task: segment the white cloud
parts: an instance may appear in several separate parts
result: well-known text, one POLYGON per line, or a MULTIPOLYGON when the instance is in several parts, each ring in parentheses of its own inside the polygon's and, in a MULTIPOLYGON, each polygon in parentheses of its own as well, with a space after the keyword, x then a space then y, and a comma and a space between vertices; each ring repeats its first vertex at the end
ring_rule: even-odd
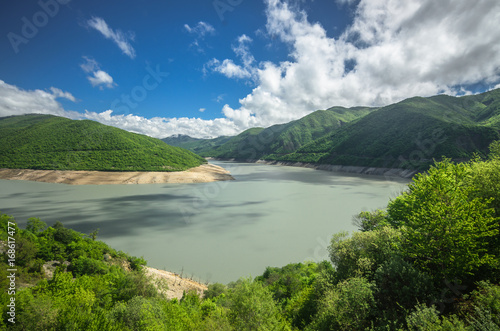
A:
POLYGON ((222 95, 218 95, 215 100, 215 101, 219 103, 223 101, 226 95, 224 94, 220 94, 222 95))
POLYGON ((93 73, 94 77, 88 77, 89 80, 94 87, 97 86, 103 85, 109 88, 115 87, 114 86, 113 78, 107 73, 101 70, 99 70, 93 73))
MULTIPOLYGON (((337 105, 347 106, 366 105, 376 106, 388 104, 416 95, 427 96, 440 93, 457 94, 467 93, 467 85, 482 83, 494 85, 500 81, 500 3, 496 0, 481 0, 473 3, 467 0, 406 0, 362 0, 357 2, 356 13, 353 23, 339 39, 330 38, 320 24, 309 21, 305 12, 294 9, 285 1, 266 0, 267 34, 277 38, 290 47, 290 60, 279 63, 244 61, 252 58, 247 47, 232 47, 243 64, 238 65, 231 59, 219 60, 214 58, 207 67, 230 78, 247 78, 258 83, 253 92, 240 100, 240 108, 234 109, 226 105, 223 110, 225 115, 243 128, 248 125, 267 126, 292 120, 303 116, 317 109, 322 109, 337 105)), ((353 4, 357 1, 339 1, 345 3, 353 4)))
POLYGON ((117 85, 114 82, 112 77, 107 73, 100 69, 99 65, 94 59, 84 56, 85 62, 80 65, 83 71, 92 75, 87 77, 93 87, 98 86, 102 91, 103 87, 112 88, 117 85))
POLYGON ((199 111, 201 112, 203 112, 207 109, 205 108, 200 108, 199 111))
POLYGON ((76 99, 71 93, 62 91, 63 90, 53 87, 50 88, 52 95, 56 97, 57 98, 64 98, 69 100, 73 102, 76 102, 76 99))
POLYGON ((190 33, 196 34, 199 37, 203 37, 207 34, 214 34, 215 32, 215 28, 211 25, 208 23, 200 21, 196 26, 192 27, 191 27, 187 24, 184 25, 184 28, 190 33))
POLYGON ((61 105, 57 100, 57 98, 64 98, 74 102, 77 100, 75 98, 71 93, 63 91, 57 88, 51 87, 50 92, 37 89, 32 91, 27 91, 6 83, 0 79, 0 117, 25 114, 30 113, 51 114, 61 116, 67 116, 70 112, 65 111, 61 105))
POLYGON ((195 48, 198 52, 203 53, 204 53, 204 49, 200 44, 204 39, 204 38, 207 34, 212 35, 216 34, 215 33, 215 28, 211 25, 208 23, 202 21, 198 22, 196 26, 192 27, 187 24, 184 24, 184 26, 185 30, 191 34, 195 35, 194 41, 189 46, 195 48))
POLYGON ((186 134, 195 137, 215 137, 219 135, 233 135, 237 133, 239 128, 230 119, 222 118, 211 120, 204 120, 196 118, 164 118, 156 117, 150 119, 130 114, 126 115, 114 115, 112 110, 108 110, 101 112, 94 112, 86 111, 82 113, 74 111, 65 110, 56 98, 65 98, 74 102, 75 98, 68 92, 64 92, 57 88, 50 88, 50 92, 39 90, 24 90, 0 80, 0 117, 33 113, 44 114, 48 114, 65 117, 72 119, 88 119, 134 132, 148 135, 153 137, 162 138, 175 134, 186 134))
POLYGON ((131 58, 134 59, 136 55, 135 50, 130 43, 135 38, 133 33, 125 33, 120 30, 115 30, 111 29, 103 19, 99 17, 93 17, 87 21, 87 24, 101 33, 104 37, 113 41, 122 51, 125 54, 131 58))
POLYGON ((253 66, 255 60, 249 49, 248 44, 252 42, 252 39, 246 35, 242 35, 237 38, 238 44, 232 46, 232 49, 239 58, 243 65, 236 65, 232 59, 226 59, 221 62, 217 59, 212 59, 205 65, 204 72, 211 70, 222 74, 229 78, 236 78, 240 79, 249 78, 256 79, 257 70, 253 66))

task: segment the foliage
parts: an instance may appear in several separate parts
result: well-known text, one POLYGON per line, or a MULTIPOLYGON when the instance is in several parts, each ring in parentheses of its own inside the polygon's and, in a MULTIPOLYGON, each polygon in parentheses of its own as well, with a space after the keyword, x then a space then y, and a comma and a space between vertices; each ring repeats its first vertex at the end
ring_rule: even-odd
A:
POLYGON ((497 220, 494 216, 494 210, 489 207, 491 200, 486 200, 479 197, 474 197, 475 188, 468 184, 470 169, 469 164, 454 164, 446 160, 433 166, 427 174, 417 174, 409 186, 409 190, 389 203, 388 207, 391 223, 400 228, 404 236, 405 240, 402 250, 405 256, 415 261, 420 267, 438 274, 443 278, 454 279, 464 274, 473 274, 483 265, 493 266, 496 262, 496 258, 488 249, 488 240, 498 234, 498 225, 497 220))
POLYGON ((364 278, 360 277, 354 277, 341 282, 334 288, 327 292, 321 301, 318 314, 315 317, 311 325, 308 329, 311 330, 359 330, 369 326, 369 318, 373 311, 374 306, 373 285, 364 278))
POLYGON ((415 311, 410 315, 406 318, 408 330, 413 331, 455 331, 466 330, 463 321, 458 320, 456 316, 451 316, 450 318, 444 317, 440 318, 437 310, 433 307, 428 307, 424 305, 417 305, 415 311))
POLYGON ((347 233, 341 233, 334 235, 328 248, 331 260, 337 271, 337 276, 339 280, 344 280, 355 275, 363 276, 372 279, 373 274, 379 265, 388 260, 394 255, 398 254, 401 242, 401 231, 390 227, 384 227, 371 231, 353 233, 352 237, 347 238, 347 233))
POLYGON ((365 211, 361 212, 353 218, 353 223, 358 226, 360 231, 371 231, 381 227, 389 225, 388 219, 388 215, 386 211, 379 209, 371 212, 365 211))
POLYGON ((290 330, 286 323, 282 318, 269 290, 261 285, 259 282, 254 282, 249 279, 243 279, 232 289, 229 295, 228 306, 230 310, 229 315, 229 319, 233 327, 238 330, 290 330))
POLYGON ((440 160, 443 156, 456 160, 472 159, 475 153, 486 156, 490 142, 500 139, 500 94, 498 89, 474 96, 453 97, 442 95, 426 98, 416 97, 379 108, 355 107, 351 108, 335 107, 314 112, 298 120, 265 128, 251 128, 234 137, 221 137, 213 139, 196 139, 188 137, 168 138, 168 142, 194 151, 204 156, 244 160, 262 159, 279 161, 371 167, 400 168, 427 170, 433 163, 433 159, 440 160))
MULTIPOLYGON (((361 213, 356 218, 361 232, 335 234, 328 249, 331 261, 295 263, 280 267, 267 267, 261 276, 228 284, 211 284, 202 299, 195 293, 185 293, 182 299, 167 300, 161 293, 165 288, 159 283, 160 291, 141 270, 146 261, 114 250, 91 235, 85 235, 67 228, 60 222, 48 227, 39 219, 30 219, 26 229, 18 229, 12 217, 0 213, 0 239, 4 243, 8 237, 8 222, 14 223, 16 249, 17 277, 23 288, 17 288, 16 301, 17 324, 13 326, 6 319, 6 304, 10 298, 4 290, 0 294, 0 329, 27 330, 375 330, 500 330, 500 310, 498 208, 498 158, 491 156, 484 160, 477 156, 467 163, 456 164, 448 160, 436 163, 427 173, 416 176, 406 192, 389 202, 387 209, 361 213), (59 265, 52 279, 47 279, 41 267, 47 261, 59 265)), ((8 288, 6 253, 0 263, 0 287, 8 288)))
POLYGON ((204 159, 184 149, 167 145, 160 140, 108 126, 89 120, 74 120, 48 115, 32 115, 25 115, 0 118, 0 168, 37 169, 72 170, 127 171, 180 171, 206 163, 204 159))
POLYGON ((234 137, 221 137, 213 139, 195 139, 190 137, 182 136, 175 138, 165 138, 164 141, 173 145, 186 148, 201 155, 222 158, 234 158, 242 160, 275 159, 292 152, 312 141, 336 130, 346 123, 365 115, 374 109, 363 107, 350 108, 334 107, 329 109, 316 111, 300 119, 285 124, 275 125, 265 129, 261 128, 251 128, 234 137))

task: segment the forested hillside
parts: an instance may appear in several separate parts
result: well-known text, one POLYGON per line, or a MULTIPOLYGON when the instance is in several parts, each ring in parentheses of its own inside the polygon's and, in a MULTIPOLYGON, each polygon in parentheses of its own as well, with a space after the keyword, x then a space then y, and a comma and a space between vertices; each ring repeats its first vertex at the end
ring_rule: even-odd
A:
POLYGON ((295 162, 372 167, 382 167, 405 168, 420 170, 428 169, 435 159, 440 159, 444 156, 457 161, 470 159, 475 152, 485 155, 489 144, 500 137, 500 88, 483 94, 459 97, 440 95, 428 98, 416 97, 380 108, 349 108, 335 107, 322 111, 317 111, 301 119, 286 124, 276 125, 266 129, 258 128, 250 129, 229 140, 199 140, 190 142, 189 149, 198 151, 200 155, 221 158, 233 158, 241 160, 259 159, 295 162), (202 144, 203 148, 195 149, 202 144))
POLYGON ((130 171, 179 171, 198 166, 206 162, 204 159, 185 149, 169 146, 160 140, 108 126, 89 120, 72 120, 65 118, 48 115, 25 115, 0 118, 0 168, 71 170, 130 171))
POLYGON ((15 241, 16 280, 15 309, 15 324, 10 323, 8 312, 12 296, 6 290, 0 293, 1 327, 13 330, 422 330, 500 330, 500 141, 491 145, 489 159, 476 158, 468 163, 454 163, 448 160, 436 163, 427 173, 419 174, 401 195, 389 201, 387 209, 361 212, 354 220, 359 227, 359 232, 334 234, 328 247, 330 260, 289 264, 283 267, 268 267, 260 277, 241 279, 229 284, 211 284, 201 300, 195 293, 186 293, 181 300, 168 300, 154 287, 141 270, 144 261, 114 250, 96 239, 97 230, 86 236, 66 228, 60 222, 49 228, 40 219, 30 219, 26 229, 18 229, 13 218, 0 215, 0 239, 4 243, 0 265, 0 287, 9 288, 10 280, 7 276, 8 262, 12 255, 6 243, 15 241), (47 280, 42 265, 51 259, 60 263, 52 279, 47 280))
POLYGON ((288 155, 271 155, 268 159, 347 165, 423 169, 427 169, 434 159, 439 159, 444 156, 457 160, 466 160, 471 158, 475 152, 485 154, 490 143, 499 138, 499 128, 495 126, 495 102, 487 105, 481 101, 497 99, 499 95, 497 90, 481 96, 456 98, 448 96, 439 96, 428 98, 413 98, 381 108, 357 121, 350 123, 339 130, 317 140, 288 155))
POLYGON ((204 155, 213 148, 222 145, 234 137, 222 136, 217 138, 211 139, 203 139, 193 138, 189 136, 185 135, 177 135, 161 139, 163 141, 169 145, 183 148, 191 151, 199 155, 204 155))
POLYGON ((268 128, 251 128, 234 137, 226 137, 204 140, 191 141, 187 143, 184 142, 185 137, 178 139, 171 139, 167 138, 163 140, 177 146, 185 147, 203 156, 207 156, 221 158, 254 159, 264 158, 273 153, 284 154, 290 153, 315 140, 337 130, 346 123, 366 115, 375 108, 361 107, 348 108, 340 107, 333 107, 326 110, 318 110, 300 119, 284 124, 275 125, 268 128))

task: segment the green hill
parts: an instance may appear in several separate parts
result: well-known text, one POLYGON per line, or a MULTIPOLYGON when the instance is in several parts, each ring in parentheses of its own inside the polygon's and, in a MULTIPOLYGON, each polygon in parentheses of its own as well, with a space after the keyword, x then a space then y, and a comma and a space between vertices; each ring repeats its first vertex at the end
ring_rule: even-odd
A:
POLYGON ((72 120, 65 118, 48 115, 32 115, 26 115, 0 118, 0 168, 39 169, 70 170, 129 171, 180 171, 206 163, 204 159, 185 149, 170 146, 157 139, 119 129, 88 120, 72 120))
POLYGON ((432 159, 438 159, 444 156, 458 160, 471 158, 475 152, 485 153, 489 144, 499 138, 499 108, 500 92, 497 90, 475 96, 453 97, 443 95, 427 98, 415 97, 379 109, 359 119, 347 124, 340 129, 309 144, 287 155, 267 157, 275 160, 300 162, 381 167, 398 167, 418 169, 425 169, 432 163, 432 159))
POLYGON ((165 138, 161 139, 161 140, 170 145, 187 149, 199 155, 203 155, 215 147, 219 146, 230 140, 230 139, 234 137, 223 136, 212 139, 205 139, 193 138, 189 136, 185 135, 176 135, 165 138))
POLYGON ((361 107, 350 108, 338 107, 334 107, 329 109, 316 111, 300 119, 284 124, 275 125, 268 128, 252 128, 245 131, 234 137, 223 137, 207 140, 182 137, 176 138, 177 142, 172 142, 172 140, 163 140, 178 146, 184 147, 201 155, 221 158, 252 159, 266 158, 270 155, 284 155, 290 153, 311 142, 318 138, 330 133, 338 129, 348 122, 363 116, 373 110, 373 108, 361 107))

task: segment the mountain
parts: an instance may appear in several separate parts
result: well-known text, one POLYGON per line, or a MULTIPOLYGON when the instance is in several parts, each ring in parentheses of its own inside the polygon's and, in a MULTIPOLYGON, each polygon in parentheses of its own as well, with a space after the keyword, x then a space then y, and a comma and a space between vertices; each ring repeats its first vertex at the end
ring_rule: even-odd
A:
POLYGON ((75 170, 123 171, 181 171, 207 162, 201 157, 184 149, 170 146, 157 139, 108 126, 89 120, 75 120, 49 115, 41 115, 32 114, 0 118, 0 168, 75 170))
POLYGON ((287 155, 270 155, 267 159, 285 161, 378 167, 391 167, 421 169, 427 168, 435 159, 439 159, 443 156, 457 160, 470 159, 476 152, 485 154, 490 143, 500 138, 499 132, 500 126, 500 94, 499 89, 474 96, 454 97, 442 95, 427 98, 415 97, 379 109, 357 120, 350 122, 338 130, 306 145, 287 155))
POLYGON ((205 139, 193 138, 187 135, 174 135, 166 138, 160 139, 170 145, 187 149, 197 154, 202 155, 215 147, 223 144, 233 137, 223 136, 212 139, 205 139))
POLYGON ((362 107, 349 108, 339 107, 334 107, 329 109, 316 111, 300 119, 284 124, 275 125, 268 128, 252 128, 245 131, 234 137, 223 137, 212 139, 199 139, 182 137, 174 138, 175 142, 168 138, 163 140, 177 146, 182 146, 201 155, 220 158, 253 159, 265 158, 266 156, 274 154, 288 154, 313 141, 318 138, 330 133, 338 129, 348 122, 361 117, 374 110, 374 108, 362 107))
POLYGON ((298 120, 265 128, 251 128, 234 137, 226 137, 207 140, 184 137, 185 142, 178 144, 201 155, 222 158, 233 158, 242 160, 257 159, 371 167, 387 167, 406 168, 422 170, 427 168, 436 159, 440 159, 444 156, 460 161, 470 159, 474 153, 485 154, 490 143, 500 138, 500 88, 481 94, 458 97, 439 95, 431 97, 414 97, 381 108, 355 107, 351 108, 335 107, 314 112, 298 120))

